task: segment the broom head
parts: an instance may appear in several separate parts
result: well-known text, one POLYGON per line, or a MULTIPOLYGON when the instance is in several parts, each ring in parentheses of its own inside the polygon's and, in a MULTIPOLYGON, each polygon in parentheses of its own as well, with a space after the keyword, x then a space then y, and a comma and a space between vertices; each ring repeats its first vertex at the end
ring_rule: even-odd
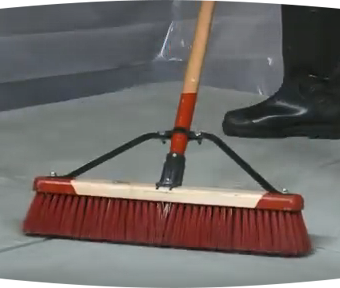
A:
POLYGON ((302 211, 304 204, 303 198, 296 194, 289 194, 205 188, 183 187, 171 189, 162 188, 156 189, 155 185, 134 183, 81 180, 53 177, 37 177, 34 182, 35 197, 32 202, 23 225, 23 231, 28 235, 85 240, 179 248, 284 256, 303 256, 311 253, 311 243, 303 220, 302 211))

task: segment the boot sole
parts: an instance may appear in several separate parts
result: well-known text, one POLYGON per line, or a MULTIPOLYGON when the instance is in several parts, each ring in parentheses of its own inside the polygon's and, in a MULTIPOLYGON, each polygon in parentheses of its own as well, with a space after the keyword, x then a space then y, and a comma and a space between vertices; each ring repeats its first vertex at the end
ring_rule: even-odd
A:
POLYGON ((328 126, 324 125, 312 126, 298 126, 286 128, 281 130, 261 129, 242 129, 226 127, 223 124, 223 131, 225 135, 233 137, 246 138, 252 138, 267 139, 269 138, 274 139, 278 139, 296 137, 302 137, 312 139, 322 139, 335 140, 340 139, 340 126, 328 126))

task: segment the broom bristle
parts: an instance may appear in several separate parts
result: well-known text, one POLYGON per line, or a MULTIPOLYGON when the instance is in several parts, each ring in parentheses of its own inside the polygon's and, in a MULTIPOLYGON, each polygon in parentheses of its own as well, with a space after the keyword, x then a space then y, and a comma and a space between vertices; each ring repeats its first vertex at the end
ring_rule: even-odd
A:
POLYGON ((301 212, 281 211, 241 208, 234 208, 186 204, 168 203, 86 196, 63 195, 44 193, 37 193, 31 205, 24 223, 23 229, 26 234, 33 235, 84 240, 100 241, 190 249, 213 250, 231 252, 267 254, 286 256, 302 256, 310 253, 311 245, 301 212))

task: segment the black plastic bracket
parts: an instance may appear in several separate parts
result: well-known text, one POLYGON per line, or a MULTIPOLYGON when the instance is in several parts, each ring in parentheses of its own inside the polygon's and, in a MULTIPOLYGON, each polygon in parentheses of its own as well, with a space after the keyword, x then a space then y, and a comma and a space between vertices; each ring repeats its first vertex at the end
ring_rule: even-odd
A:
POLYGON ((163 187, 167 187, 171 189, 182 185, 184 175, 185 167, 185 156, 177 153, 168 153, 166 157, 166 159, 164 163, 160 181, 156 183, 156 188, 163 187))
MULTIPOLYGON (((182 186, 184 176, 185 168, 185 163, 186 159, 184 155, 177 153, 168 153, 165 160, 160 180, 156 184, 156 188, 158 189, 161 187, 166 187, 171 189, 177 187, 182 186)), ((172 130, 167 132, 166 134, 170 140, 174 133, 179 133, 184 134, 188 137, 188 141, 196 140, 200 145, 202 142, 202 138, 200 137, 200 133, 196 133, 192 131, 189 131, 184 128, 180 127, 176 127, 172 130)))

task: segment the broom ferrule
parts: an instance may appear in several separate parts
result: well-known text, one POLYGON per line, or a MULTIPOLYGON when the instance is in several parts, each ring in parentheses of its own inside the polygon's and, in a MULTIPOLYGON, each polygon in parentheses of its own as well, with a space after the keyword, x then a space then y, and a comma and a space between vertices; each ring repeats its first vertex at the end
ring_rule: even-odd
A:
POLYGON ((177 187, 181 186, 183 181, 185 168, 185 155, 183 154, 175 153, 171 153, 171 152, 167 154, 166 159, 164 163, 162 172, 160 180, 156 183, 156 187, 157 189, 161 187, 167 187, 171 189, 177 187))

